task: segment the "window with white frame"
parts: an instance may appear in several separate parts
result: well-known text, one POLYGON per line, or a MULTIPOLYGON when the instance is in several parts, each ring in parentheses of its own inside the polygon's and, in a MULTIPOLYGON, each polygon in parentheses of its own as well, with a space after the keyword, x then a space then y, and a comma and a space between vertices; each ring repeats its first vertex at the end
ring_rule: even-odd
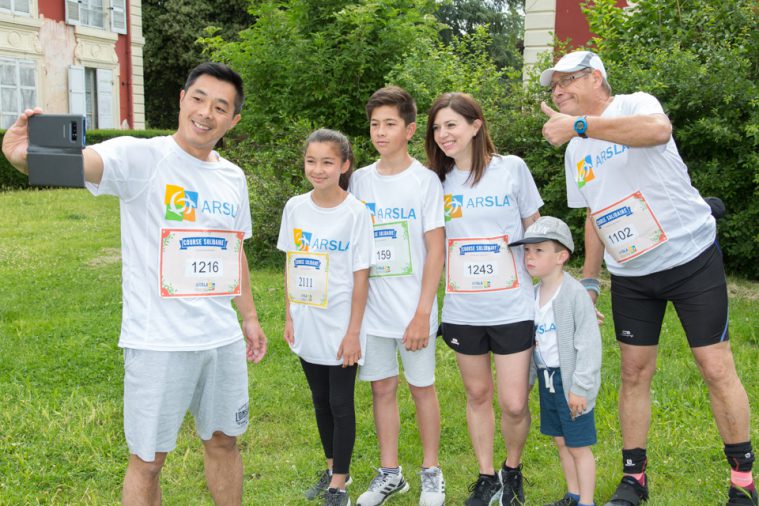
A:
POLYGON ((0 0, 0 13, 4 12, 8 12, 14 14, 29 16, 31 14, 30 9, 30 0, 0 0))
POLYGON ((81 25, 105 29, 107 19, 111 31, 123 34, 127 33, 126 0, 66 0, 65 4, 66 8, 66 23, 74 25, 81 25))
POLYGON ((102 0, 79 0, 80 18, 80 23, 84 25, 100 28, 104 28, 105 14, 102 0))
POLYGON ((28 108, 32 108, 37 105, 36 84, 36 63, 29 61, 6 58, 0 58, 0 128, 7 128, 12 125, 22 111, 28 108))
POLYGON ((74 114, 85 114, 87 121, 87 128, 114 128, 113 81, 113 70, 74 66, 70 66, 69 71, 69 113, 74 114))

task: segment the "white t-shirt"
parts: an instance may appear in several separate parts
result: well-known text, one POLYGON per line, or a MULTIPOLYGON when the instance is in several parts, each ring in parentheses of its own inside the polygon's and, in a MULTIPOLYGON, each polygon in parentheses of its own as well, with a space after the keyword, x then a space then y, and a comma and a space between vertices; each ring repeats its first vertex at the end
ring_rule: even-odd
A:
MULTIPOLYGON (((520 240, 524 233, 522 220, 536 213, 543 203, 528 167, 521 158, 512 155, 506 156, 495 155, 477 185, 473 188, 467 180, 470 173, 455 168, 447 174, 443 187, 446 198, 457 203, 456 213, 446 216, 446 240, 461 238, 485 238, 508 235, 508 243, 520 240)), ((473 293, 450 293, 445 295, 442 317, 443 322, 467 325, 500 325, 533 319, 534 312, 533 293, 531 278, 524 268, 523 247, 511 248, 516 268, 518 286, 507 290, 473 293)))
MULTIPOLYGON (((342 359, 336 360, 338 349, 347 331, 350 318, 354 281, 353 272, 370 268, 373 250, 373 235, 371 218, 364 205, 349 193, 345 200, 334 208, 321 208, 314 203, 310 192, 289 199, 283 211, 277 248, 285 252, 306 251, 316 253, 326 253, 328 257, 327 305, 323 308, 299 303, 290 302, 289 306, 295 335, 292 351, 309 363, 324 365, 342 365, 342 359)), ((365 350, 365 333, 363 326, 360 334, 362 357, 358 364, 362 364, 365 350)))
MULTIPOLYGON (((383 228, 375 226, 383 223, 406 222, 408 227, 411 266, 409 275, 383 277, 374 275, 370 280, 369 295, 363 324, 367 333, 378 336, 396 338, 402 337, 416 310, 421 292, 422 275, 427 252, 424 237, 425 232, 444 226, 442 185, 434 172, 415 160, 405 171, 392 175, 382 175, 378 172, 376 163, 358 170, 351 176, 350 191, 367 206, 372 216, 376 234, 383 234, 383 228)), ((436 298, 430 312, 430 333, 436 332, 438 324, 438 309, 436 298)), ((398 249, 406 246, 400 241, 395 241, 394 247, 398 249)))
POLYGON ((558 344, 557 330, 553 308, 554 301, 561 290, 561 285, 556 291, 549 301, 541 307, 540 302, 540 292, 542 287, 540 285, 536 291, 535 300, 535 332, 536 344, 534 352, 535 362, 540 369, 545 367, 556 368, 560 367, 558 344))
POLYGON ((99 185, 87 184, 88 189, 95 195, 114 195, 120 198, 123 308, 120 347, 162 351, 194 351, 216 348, 239 340, 242 336, 236 313, 231 304, 232 296, 177 298, 161 298, 159 290, 159 260, 162 229, 207 229, 243 232, 245 238, 251 237, 251 222, 246 179, 241 169, 223 158, 214 163, 204 162, 190 155, 180 148, 171 136, 148 139, 121 137, 92 146, 104 161, 103 177, 99 185))
MULTIPOLYGON (((672 268, 692 260, 715 241, 716 226, 709 207, 692 185, 685 165, 682 161, 672 136, 666 144, 644 148, 630 147, 597 139, 575 137, 570 141, 565 154, 565 168, 568 206, 575 208, 587 207, 594 213, 607 209, 636 192, 640 192, 667 238, 657 246, 622 263, 616 262, 607 249, 604 256, 609 272, 620 276, 641 276, 672 268)), ((601 116, 606 118, 646 114, 663 114, 663 110, 656 98, 646 93, 639 92, 631 95, 617 95, 601 116)), ((605 219, 601 211, 596 218, 605 219)))

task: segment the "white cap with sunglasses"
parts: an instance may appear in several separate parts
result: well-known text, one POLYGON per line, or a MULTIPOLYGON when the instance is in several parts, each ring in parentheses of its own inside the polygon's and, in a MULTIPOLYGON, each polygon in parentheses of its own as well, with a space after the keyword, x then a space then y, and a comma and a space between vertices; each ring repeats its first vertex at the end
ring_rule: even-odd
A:
POLYGON ((543 86, 550 86, 554 72, 574 72, 586 69, 599 70, 604 79, 607 75, 603 64, 599 56, 590 51, 575 51, 564 56, 551 68, 544 70, 541 74, 539 83, 543 86))

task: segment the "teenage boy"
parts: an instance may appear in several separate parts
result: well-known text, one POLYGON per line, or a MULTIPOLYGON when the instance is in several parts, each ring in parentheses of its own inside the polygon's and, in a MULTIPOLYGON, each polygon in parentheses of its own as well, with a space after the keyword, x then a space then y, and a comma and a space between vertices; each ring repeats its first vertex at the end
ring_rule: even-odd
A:
MULTIPOLYGON (((121 498, 124 505, 152 505, 161 503, 160 474, 168 453, 175 447, 178 432, 188 409, 194 414, 196 430, 204 444, 206 481, 215 504, 236 505, 242 504, 243 464, 235 441, 248 427, 248 379, 245 359, 259 363, 266 351, 266 339, 259 323, 250 287, 249 268, 241 242, 252 234, 246 179, 240 168, 219 156, 212 148, 239 120, 244 96, 241 76, 223 64, 203 63, 191 71, 179 96, 178 130, 171 136, 142 139, 120 137, 83 149, 83 167, 87 188, 95 195, 111 194, 120 198, 123 276, 123 313, 119 346, 124 348, 124 430, 130 454, 121 498), (206 281, 189 270, 196 266, 191 255, 197 255, 196 241, 213 245, 203 249, 204 261, 213 262, 223 274, 206 281), (242 320, 242 330, 230 302, 234 302, 242 320), (223 250, 212 246, 220 242, 231 245, 223 250)), ((27 174, 28 118, 42 112, 39 108, 23 112, 3 138, 3 153, 18 170, 27 174)))
POLYGON ((409 488, 398 461, 398 444, 400 421, 397 395, 399 370, 397 356, 400 352, 406 379, 416 407, 416 416, 423 449, 420 506, 440 506, 445 500, 443 475, 439 467, 440 411, 434 384, 436 331, 438 326, 436 294, 444 260, 444 218, 442 186, 435 174, 409 155, 408 143, 416 131, 416 106, 412 97, 404 90, 393 85, 376 91, 366 105, 372 143, 380 155, 379 161, 354 172, 349 189, 367 206, 373 217, 375 241, 375 264, 371 267, 369 292, 364 321, 367 332, 366 360, 359 373, 360 380, 371 381, 375 424, 380 451, 380 467, 368 490, 359 497, 357 506, 377 506, 394 494, 407 492, 409 488))
POLYGON ((562 268, 575 248, 569 227, 562 221, 553 217, 541 217, 527 229, 523 238, 508 246, 524 245, 525 266, 530 275, 541 279, 535 288, 535 346, 531 371, 531 384, 538 377, 540 400, 540 429, 543 434, 554 437, 567 484, 568 491, 563 498, 547 506, 593 506, 596 469, 591 447, 596 441, 594 407, 600 384, 601 357, 601 338, 593 303, 582 284, 576 280, 562 268))

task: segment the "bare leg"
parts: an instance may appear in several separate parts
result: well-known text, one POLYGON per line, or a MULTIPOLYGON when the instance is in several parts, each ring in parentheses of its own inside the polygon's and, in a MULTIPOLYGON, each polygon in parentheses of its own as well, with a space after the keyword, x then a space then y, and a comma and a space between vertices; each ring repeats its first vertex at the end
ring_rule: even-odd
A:
POLYGON ((650 426, 651 414, 651 406, 650 387, 656 368, 656 358, 658 349, 657 345, 647 346, 635 346, 619 343, 621 354, 621 384, 619 402, 619 413, 624 449, 646 448, 648 431, 650 426))
POLYGON ((521 352, 507 355, 494 355, 497 378, 499 403, 502 415, 501 422, 501 430, 507 452, 506 466, 517 468, 521 462, 521 457, 529 431, 531 421, 528 404, 529 384, 529 367, 532 354, 532 348, 521 352))
POLYGON ((596 472, 596 467, 594 458, 590 447, 582 447, 578 448, 567 448, 574 462, 574 466, 576 470, 580 493, 580 503, 587 504, 592 504, 594 496, 596 472))
POLYGON ((479 467, 479 473, 491 475, 495 473, 493 461, 494 413, 492 403, 494 389, 489 354, 479 355, 464 355, 456 352, 457 361, 467 396, 467 423, 470 436, 479 467))
POLYGON ((160 474, 167 455, 166 453, 156 453, 154 462, 147 462, 139 458, 137 455, 131 454, 129 460, 122 491, 122 504, 125 506, 157 506, 161 504, 160 474))
POLYGON ((716 344, 692 349, 695 358, 709 391, 712 412, 722 440, 727 444, 732 444, 744 442, 750 439, 749 429, 750 411, 747 394, 737 374, 729 341, 716 344))
POLYGON ((238 506, 242 504, 243 470, 242 459, 236 444, 236 438, 224 434, 220 432, 215 432, 210 440, 203 442, 205 449, 205 473, 207 485, 214 501, 217 506, 238 506))
POLYGON ((373 401, 373 412, 380 452, 380 463, 382 467, 398 467, 398 441, 400 430, 400 419, 397 398, 398 376, 371 382, 373 401))
POLYGON ((440 439, 440 409, 434 384, 424 387, 418 387, 409 384, 410 391, 414 400, 416 409, 416 418, 423 450, 423 467, 437 467, 439 463, 438 458, 440 439))
POLYGON ((554 437, 560 458, 561 464, 567 484, 567 488, 568 492, 578 495, 580 494, 580 489, 575 462, 566 445, 563 437, 554 437))
POLYGON ((341 490, 345 490, 346 484, 347 474, 332 474, 329 486, 331 488, 335 488, 341 490))

